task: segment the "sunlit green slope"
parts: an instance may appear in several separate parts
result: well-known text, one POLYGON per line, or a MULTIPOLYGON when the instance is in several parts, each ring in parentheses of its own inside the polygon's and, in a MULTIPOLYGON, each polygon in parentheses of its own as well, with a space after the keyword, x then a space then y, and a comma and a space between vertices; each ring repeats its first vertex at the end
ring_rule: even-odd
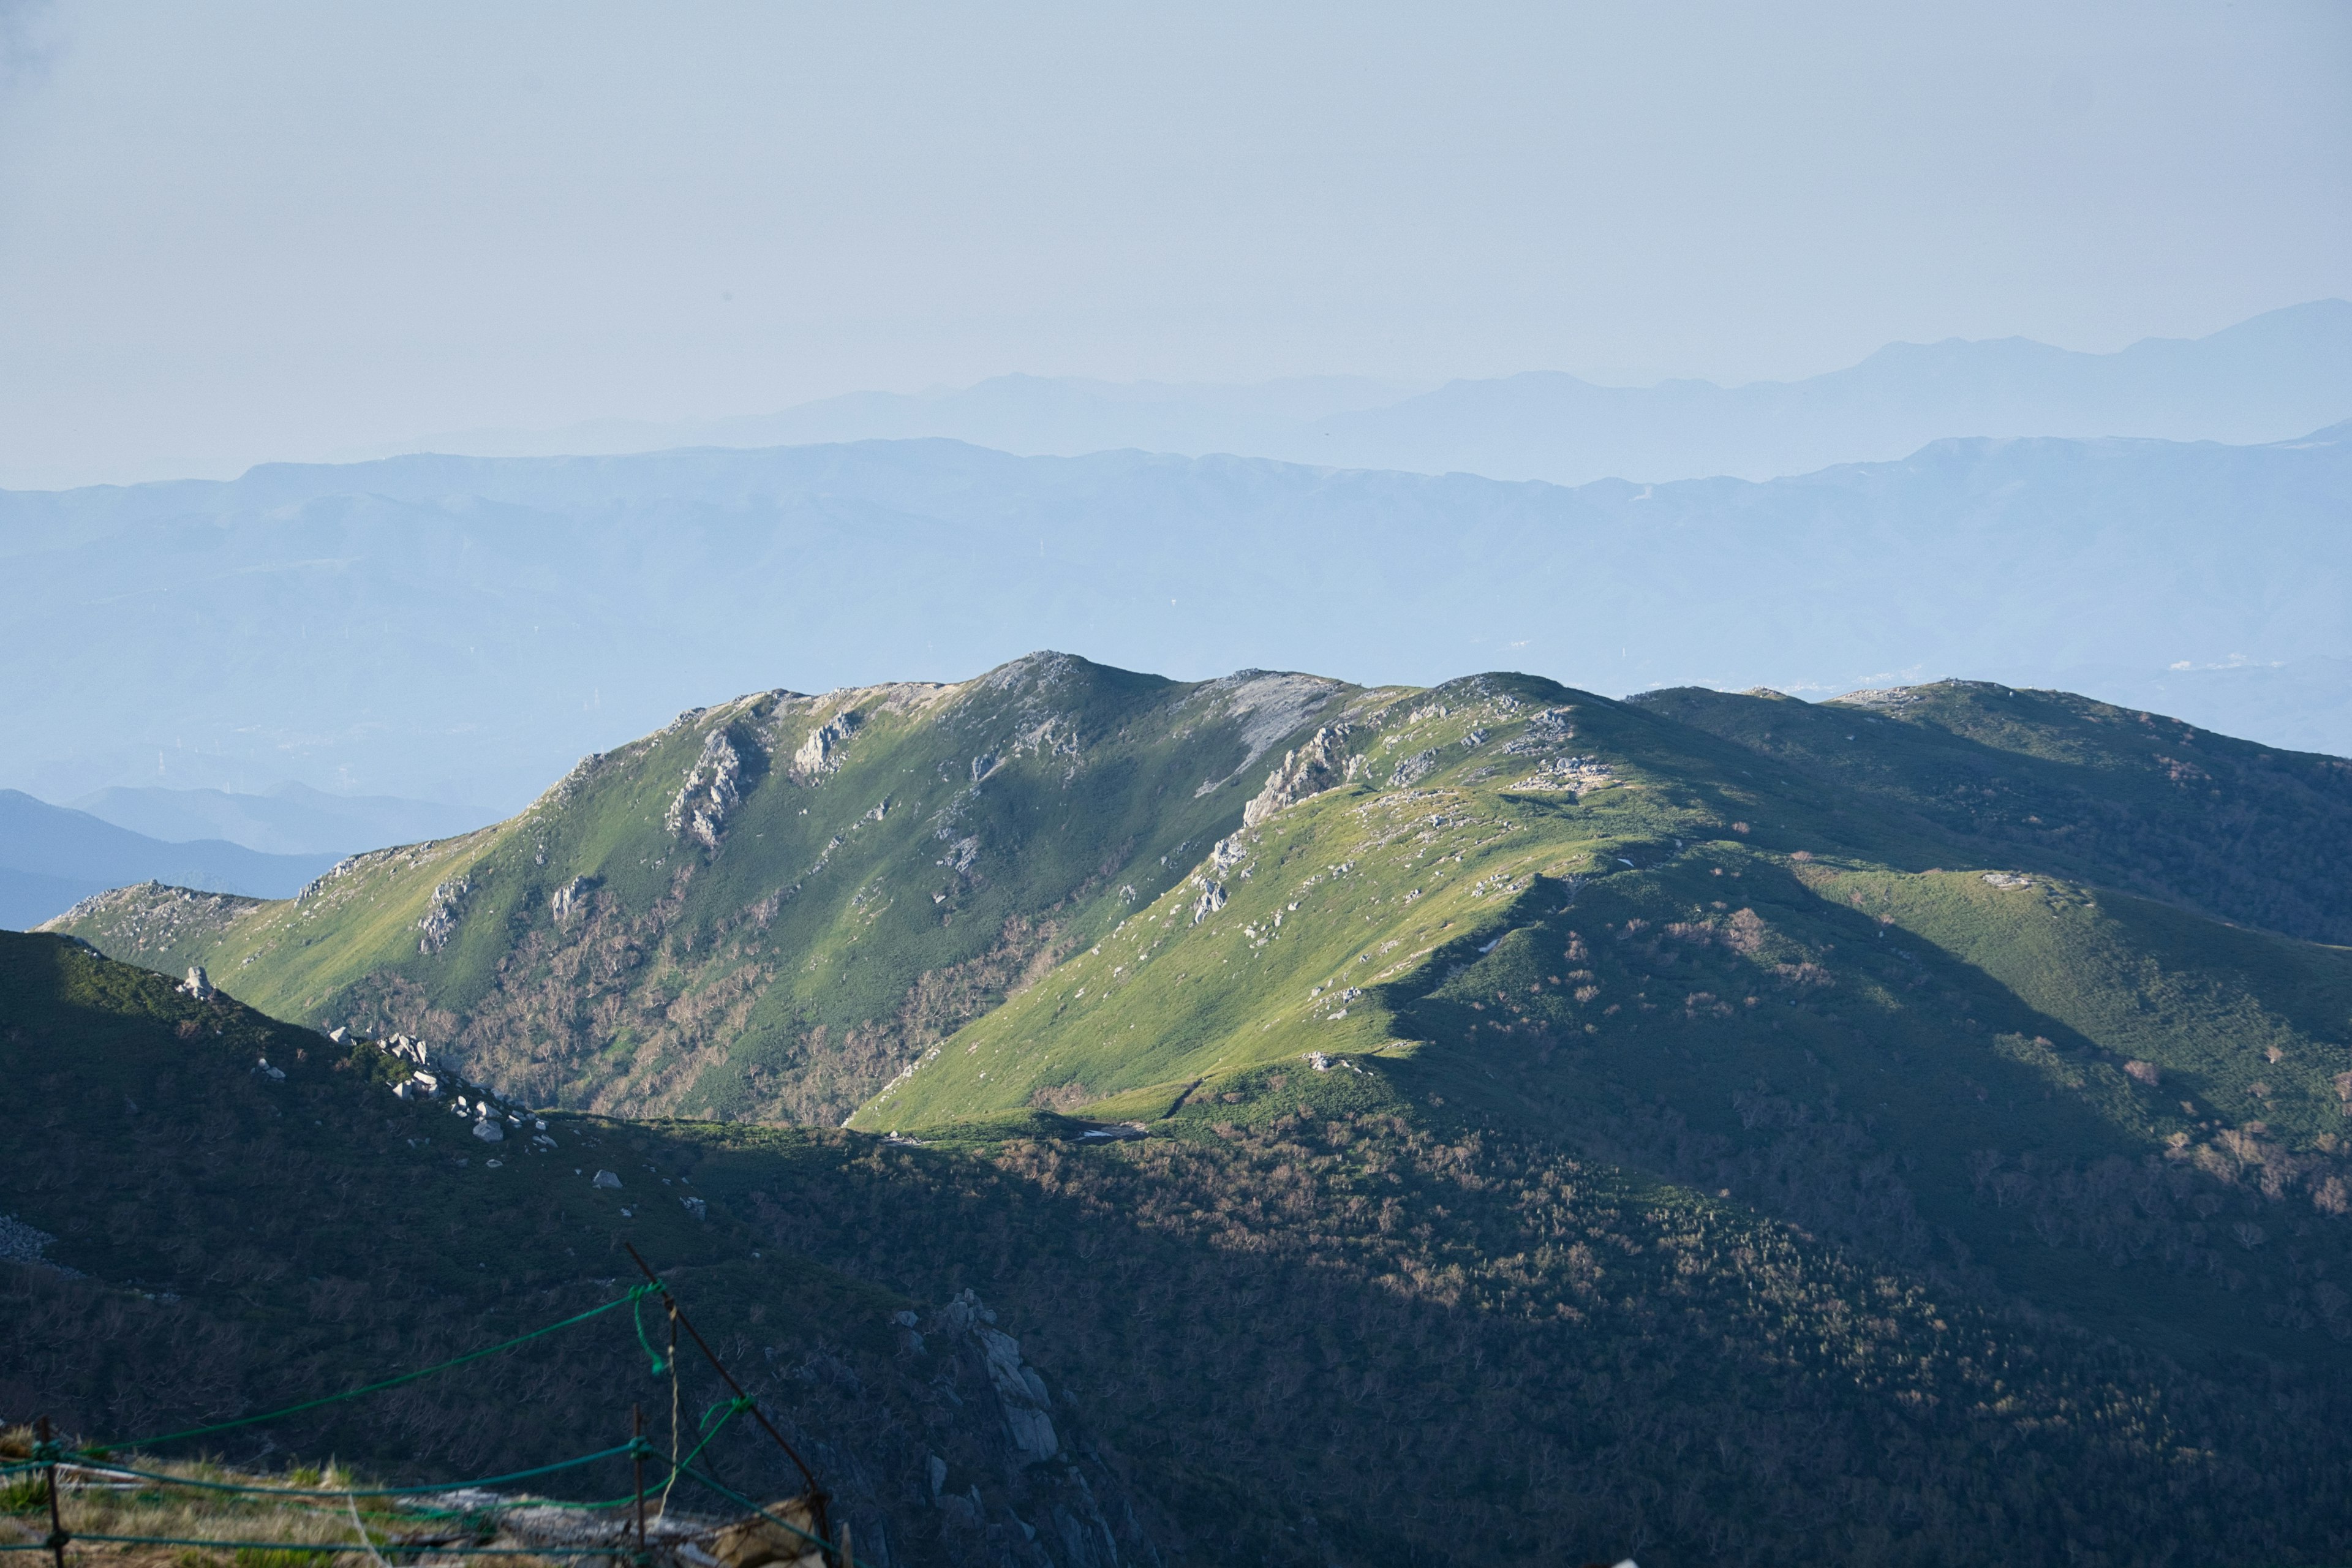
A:
POLYGON ((176 889, 137 888, 92 900, 53 924, 117 956, 172 970, 199 962, 236 995, 286 1017, 417 1035, 519 1096, 579 1107, 836 1120, 920 1049, 1180 879, 1208 845, 1236 824, 1267 753, 1354 697, 1337 681, 1255 672, 1190 686, 1041 654, 958 686, 893 686, 807 698, 776 691, 688 713, 657 734, 585 762, 519 817, 462 838, 375 852, 347 862, 291 901, 193 910, 176 889))
POLYGON ((2352 952, 2252 930, 2049 870, 2020 847, 1972 862, 1967 842, 1895 802, 1828 790, 1778 760, 1732 750, 1656 712, 1527 681, 1486 678, 1366 707, 1344 737, 1328 784, 1225 840, 1196 874, 1025 992, 938 1046, 859 1111, 852 1125, 901 1131, 1039 1106, 1150 1124, 1171 1109, 1261 1094, 1270 1076, 1337 1095, 1372 1082, 1416 1105, 1507 1122, 1733 1196, 1912 1261, 1952 1269, 2182 1352, 2252 1340, 2302 1356, 2352 1332, 2352 1170, 2344 1136, 2352 1089, 2352 952))

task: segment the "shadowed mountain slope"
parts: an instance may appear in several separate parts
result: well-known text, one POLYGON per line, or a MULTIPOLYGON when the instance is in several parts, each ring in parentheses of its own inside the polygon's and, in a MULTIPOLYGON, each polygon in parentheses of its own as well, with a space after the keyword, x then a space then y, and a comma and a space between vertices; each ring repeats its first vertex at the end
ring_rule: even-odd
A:
MULTIPOLYGON (((1634 1552, 1652 1562, 2143 1563, 2169 1548, 2320 1562, 2352 1540, 2333 1492, 2343 1396, 2329 1378, 2242 1360, 2210 1373, 2021 1309, 1987 1304, 1958 1283, 1586 1155, 1378 1058, 1364 1071, 1230 1074, 1140 1139, 1089 1139, 1096 1123, 1025 1112, 896 1145, 865 1133, 543 1115, 554 1150, 525 1142, 526 1111, 488 1148, 444 1107, 384 1092, 405 1066, 363 1044, 342 1047, 47 937, 0 937, 0 1063, 38 1109, 0 1154, 17 1223, 48 1234, 49 1268, 0 1262, 13 1333, 0 1342, 0 1395, 105 1438, 239 1415, 341 1388, 612 1300, 622 1237, 652 1254, 771 1415, 808 1447, 877 1563, 1551 1563, 1634 1552), (90 1322, 106 1325, 106 1357, 77 1353, 90 1322)), ((330 1452, 404 1475, 478 1474, 565 1456, 667 1392, 619 1318, 466 1371, 223 1440, 239 1463, 330 1452)), ((713 1458, 739 1486, 782 1485, 764 1445, 730 1432, 713 1458)), ((681 1397, 688 1422, 722 1394, 696 1378, 681 1397)), ((622 1477, 583 1477, 594 1496, 625 1490, 622 1477)))

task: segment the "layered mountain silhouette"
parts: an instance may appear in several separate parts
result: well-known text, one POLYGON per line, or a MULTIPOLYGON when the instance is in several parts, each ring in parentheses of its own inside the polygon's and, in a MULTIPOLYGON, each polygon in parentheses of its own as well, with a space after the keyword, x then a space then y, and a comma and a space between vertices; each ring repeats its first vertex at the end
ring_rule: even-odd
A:
POLYGON ((1611 477, 1653 481, 1727 475, 1759 480, 1842 463, 1895 458, 1945 437, 2130 437, 2252 443, 2281 439, 2352 416, 2352 304, 2333 299, 2272 311, 2198 340, 2147 339, 2111 354, 2067 351, 2023 339, 1890 344, 1853 367, 1801 380, 1725 386, 1696 379, 1621 387, 1543 371, 1409 391, 1362 378, 1302 378, 1246 387, 1128 384, 1025 375, 1001 376, 963 389, 919 395, 851 394, 761 416, 664 424, 607 422, 537 434, 494 432, 436 441, 435 449, 507 455, 639 451, 688 445, 753 447, 882 438, 947 437, 1022 454, 1069 456, 1121 447, 1193 455, 1227 453, 1314 464, 1579 483, 1611 477))
POLYGON ((0 928, 23 929, 48 919, 92 893, 131 882, 160 881, 208 891, 262 897, 287 897, 332 864, 336 856, 263 854, 218 838, 168 841, 131 831, 82 811, 49 805, 18 791, 0 789, 0 928))
POLYGON ((236 480, 0 496, 0 547, 19 595, 0 640, 16 679, 0 696, 17 787, 64 799, 131 777, 201 788, 255 774, 509 811, 576 757, 659 724, 680 689, 751 690, 785 673, 809 688, 983 669, 1038 644, 1093 647, 1109 662, 1198 677, 1240 667, 1345 668, 1368 679, 1430 683, 1463 668, 1517 667, 1612 693, 1684 683, 1822 693, 1959 671, 2147 703, 2149 680, 2179 682, 2167 706, 2200 722, 2305 749, 2352 751, 2352 710, 2328 682, 2293 679, 2298 662, 2351 657, 2352 441, 2341 426, 2297 440, 2252 447, 2126 439, 1940 440, 1906 458, 1780 479, 1551 485, 1132 453, 1027 458, 938 440, 572 458, 410 458, 347 467, 266 466, 236 480))

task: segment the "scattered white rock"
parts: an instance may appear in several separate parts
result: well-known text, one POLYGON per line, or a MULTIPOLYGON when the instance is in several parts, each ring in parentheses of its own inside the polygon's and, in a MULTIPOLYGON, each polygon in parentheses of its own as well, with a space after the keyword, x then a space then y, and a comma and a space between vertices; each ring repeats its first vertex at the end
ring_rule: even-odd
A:
POLYGON ((705 1200, 698 1196, 681 1198, 682 1205, 693 1219, 698 1222, 707 1221, 707 1204, 705 1200))
POLYGON ((2009 890, 2029 888, 2033 885, 2033 879, 2019 873, 1996 871, 1984 873, 1982 879, 1988 884, 1999 889, 2009 890))
POLYGON ((594 1173, 592 1184, 596 1188, 617 1190, 621 1189, 623 1184, 619 1177, 613 1172, 601 1169, 594 1173))
POLYGON ((256 1075, 266 1078, 273 1081, 285 1081, 286 1074, 282 1069, 273 1067, 265 1057, 258 1058, 254 1071, 256 1075))
POLYGON ((1440 752, 1433 749, 1423 751, 1400 761, 1392 771, 1389 783, 1391 788, 1410 786, 1436 769, 1441 760, 1440 752))

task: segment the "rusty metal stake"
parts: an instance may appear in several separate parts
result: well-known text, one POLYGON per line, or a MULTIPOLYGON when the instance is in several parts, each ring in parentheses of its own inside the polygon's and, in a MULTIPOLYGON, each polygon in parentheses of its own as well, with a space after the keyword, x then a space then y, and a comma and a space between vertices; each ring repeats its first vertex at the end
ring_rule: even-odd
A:
POLYGON ((638 1561, 643 1562, 646 1547, 645 1508, 644 1504, 643 1417, 641 1405, 633 1405, 633 1432, 632 1453, 635 1499, 635 1521, 638 1561))

